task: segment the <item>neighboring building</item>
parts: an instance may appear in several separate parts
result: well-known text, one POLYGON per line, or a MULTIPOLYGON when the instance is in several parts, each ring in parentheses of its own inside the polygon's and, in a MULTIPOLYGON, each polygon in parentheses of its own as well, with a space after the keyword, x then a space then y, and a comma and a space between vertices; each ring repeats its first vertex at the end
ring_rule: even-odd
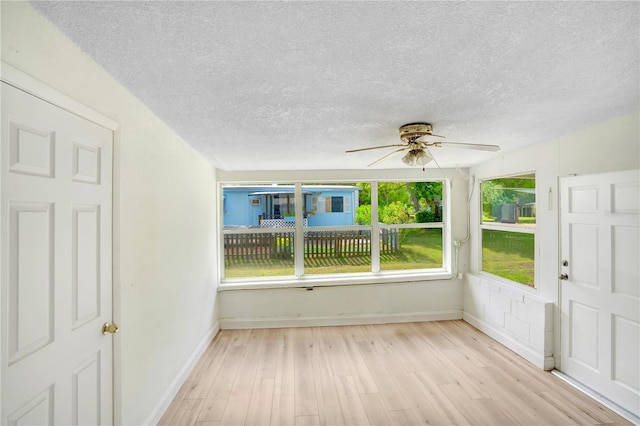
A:
MULTIPOLYGON (((223 223, 225 227, 294 227, 295 198, 293 185, 253 185, 251 186, 223 186, 223 223)), ((356 210, 359 204, 359 187, 344 185, 304 185, 302 189, 304 226, 342 226, 355 224, 356 210)))

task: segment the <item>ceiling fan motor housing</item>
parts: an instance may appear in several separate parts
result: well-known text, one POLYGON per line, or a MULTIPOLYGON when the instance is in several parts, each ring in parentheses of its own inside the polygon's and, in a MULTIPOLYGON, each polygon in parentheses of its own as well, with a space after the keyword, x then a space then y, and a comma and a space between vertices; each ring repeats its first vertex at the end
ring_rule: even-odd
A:
POLYGON ((401 140, 405 142, 410 143, 421 137, 425 135, 432 135, 432 125, 427 123, 410 123, 404 125, 400 127, 399 131, 401 140))

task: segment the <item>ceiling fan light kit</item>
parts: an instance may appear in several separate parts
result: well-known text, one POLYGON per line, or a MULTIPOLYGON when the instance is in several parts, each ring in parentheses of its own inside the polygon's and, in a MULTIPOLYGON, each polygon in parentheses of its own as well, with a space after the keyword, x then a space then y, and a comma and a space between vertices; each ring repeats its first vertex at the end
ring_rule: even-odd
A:
POLYGON ((429 153, 422 149, 411 149, 406 155, 402 157, 402 162, 408 166, 416 166, 423 167, 434 159, 429 153))
POLYGON ((383 148, 400 147, 400 148, 369 164, 368 167, 379 163, 400 152, 408 151, 402 158, 403 163, 409 166, 416 166, 424 168, 425 165, 432 161, 437 162, 429 150, 429 147, 443 147, 470 149, 488 151, 498 151, 500 147, 495 145, 460 143, 453 142, 429 141, 427 139, 432 137, 437 138, 444 138, 444 136, 433 134, 433 128, 431 124, 419 122, 406 124, 400 127, 399 132, 403 144, 394 144, 350 150, 345 151, 349 153, 383 148))

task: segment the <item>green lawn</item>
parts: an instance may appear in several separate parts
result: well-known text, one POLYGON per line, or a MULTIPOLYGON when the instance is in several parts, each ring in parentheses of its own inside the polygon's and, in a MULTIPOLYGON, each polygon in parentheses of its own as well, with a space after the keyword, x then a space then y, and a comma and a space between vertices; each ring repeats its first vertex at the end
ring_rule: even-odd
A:
POLYGON ((381 254, 381 270, 385 271, 394 270, 401 270, 431 268, 443 268, 442 251, 442 229, 435 228, 433 229, 402 229, 400 237, 400 250, 396 252, 392 252, 381 254))
MULTIPOLYGON (((514 232, 483 230, 482 266, 484 271, 530 286, 534 286, 534 235, 514 232)), ((381 271, 418 269, 442 267, 442 229, 402 229, 400 236, 400 250, 381 254, 381 271)), ((292 276, 294 272, 293 256, 281 259, 225 260, 225 274, 227 278, 248 277, 292 276)), ((323 274, 369 272, 371 268, 371 255, 337 256, 333 255, 317 257, 306 255, 305 260, 305 274, 323 274)))
MULTIPOLYGON (((433 268, 442 268, 442 229, 401 229, 400 234, 400 248, 397 252, 381 253, 381 270, 399 270, 433 268)), ((282 276, 290 276, 294 274, 293 257, 283 259, 225 260, 225 274, 226 278, 249 277, 282 276)), ((313 256, 309 254, 305 256, 305 274, 324 274, 366 272, 371 271, 371 255, 333 256, 313 256)))
POLYGON ((482 257, 482 270, 516 282, 530 286, 534 286, 534 234, 529 234, 503 231, 483 230, 482 233, 483 240, 482 257))

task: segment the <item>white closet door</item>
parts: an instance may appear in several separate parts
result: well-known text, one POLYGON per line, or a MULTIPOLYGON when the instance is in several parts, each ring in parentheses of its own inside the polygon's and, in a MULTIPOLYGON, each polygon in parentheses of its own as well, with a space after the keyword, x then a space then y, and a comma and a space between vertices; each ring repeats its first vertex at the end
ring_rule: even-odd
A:
POLYGON ((112 334, 102 335, 102 325, 112 320, 112 160, 113 132, 10 86, 3 82, 1 120, 2 137, 1 166, 1 304, 2 318, 1 423, 12 425, 65 424, 113 424, 112 334))

